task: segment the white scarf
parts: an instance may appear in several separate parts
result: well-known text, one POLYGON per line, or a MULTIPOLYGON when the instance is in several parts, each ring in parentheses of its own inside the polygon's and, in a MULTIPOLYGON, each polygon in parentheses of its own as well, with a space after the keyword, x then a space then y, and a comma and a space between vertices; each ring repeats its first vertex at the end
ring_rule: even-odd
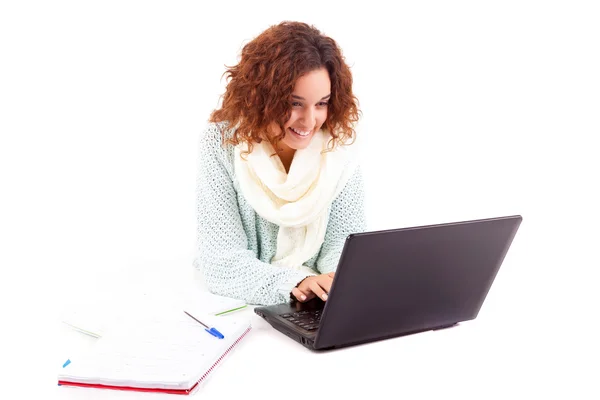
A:
POLYGON ((330 205, 344 187, 356 166, 349 146, 338 146, 332 151, 322 152, 327 146, 330 135, 321 129, 313 137, 308 147, 296 151, 288 174, 278 156, 270 156, 276 152, 267 139, 254 144, 252 153, 246 155, 247 161, 241 158, 241 153, 249 148, 244 141, 235 147, 235 169, 242 193, 248 202, 261 217, 279 226, 276 254, 271 261, 272 265, 284 266, 300 270, 305 268, 302 264, 316 254, 324 240, 329 216, 327 211, 330 205))

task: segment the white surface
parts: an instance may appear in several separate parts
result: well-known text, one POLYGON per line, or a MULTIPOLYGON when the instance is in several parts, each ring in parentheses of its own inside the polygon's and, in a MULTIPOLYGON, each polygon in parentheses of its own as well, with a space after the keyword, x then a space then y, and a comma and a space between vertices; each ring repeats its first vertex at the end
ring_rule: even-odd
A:
MULTIPOLYGON (((290 379, 313 379, 309 386, 321 396, 356 398, 375 395, 387 398, 389 393, 410 394, 412 398, 430 398, 444 395, 450 398, 531 398, 551 391, 564 397, 592 398, 596 390, 592 384, 595 374, 592 368, 586 368, 582 363, 593 360, 598 348, 594 342, 597 332, 576 328, 575 313, 561 321, 535 311, 536 297, 527 302, 517 290, 512 292, 513 297, 503 293, 511 286, 506 284, 508 278, 517 276, 522 257, 518 255, 521 241, 516 241, 514 251, 508 257, 478 319, 447 330, 425 333, 323 353, 313 353, 273 329, 250 309, 219 318, 250 317, 254 328, 196 394, 195 398, 233 399, 243 397, 250 393, 261 393, 264 398, 277 398, 282 393, 290 393, 290 379)), ((178 286, 175 279, 155 273, 140 285, 132 283, 122 301, 127 304, 136 304, 142 292, 151 304, 153 293, 165 293, 178 286)), ((62 399, 136 399, 169 397, 158 395, 53 387, 48 393, 62 399)), ((92 343, 88 336, 63 328, 59 334, 60 352, 53 364, 61 364, 67 355, 92 343)), ((167 270, 157 262, 151 265, 154 271, 167 270)), ((577 326, 586 327, 584 321, 577 326)))
POLYGON ((55 372, 71 346, 94 339, 61 329, 60 316, 64 310, 83 301, 98 304, 130 300, 151 288, 161 290, 189 277, 195 237, 194 190, 197 137, 224 88, 223 66, 234 64, 242 45, 269 25, 288 18, 312 22, 339 42, 351 66, 364 118, 360 126, 370 228, 377 229, 516 214, 525 219, 477 323, 453 330, 417 336, 321 355, 311 354, 256 320, 256 330, 207 386, 202 398, 239 398, 255 392, 266 398, 301 397, 352 398, 386 394, 384 398, 540 398, 555 394, 563 398, 599 398, 594 369, 598 359, 599 255, 598 146, 593 144, 600 132, 600 31, 598 3, 591 1, 519 1, 493 2, 468 1, 403 3, 392 6, 385 2, 246 2, 222 6, 216 2, 78 1, 0 2, 0 304, 2 315, 0 342, 5 382, 0 397, 13 399, 92 398, 103 394, 62 391, 55 386, 55 372), (292 377, 312 379, 311 384, 289 384, 292 377))

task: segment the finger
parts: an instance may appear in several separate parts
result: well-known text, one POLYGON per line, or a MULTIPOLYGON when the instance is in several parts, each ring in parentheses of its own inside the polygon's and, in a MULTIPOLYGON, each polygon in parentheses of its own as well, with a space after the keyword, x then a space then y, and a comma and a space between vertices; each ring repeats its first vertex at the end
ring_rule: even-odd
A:
POLYGON ((323 300, 326 301, 328 296, 324 289, 323 289, 317 281, 313 281, 312 283, 311 281, 310 287, 311 291, 317 296, 323 300))
POLYGON ((325 274, 333 279, 335 274, 335 272, 329 272, 331 273, 329 273, 325 274))
POLYGON ((333 279, 327 275, 323 277, 323 279, 318 280, 318 282, 321 287, 327 294, 330 292, 333 281, 333 279))
POLYGON ((297 287, 296 287, 292 290, 292 294, 296 297, 298 301, 307 301, 311 299, 315 296, 305 283, 304 284, 297 287))
POLYGON ((292 294, 297 300, 302 302, 306 300, 307 298, 306 294, 297 288, 293 288, 292 290, 292 294))

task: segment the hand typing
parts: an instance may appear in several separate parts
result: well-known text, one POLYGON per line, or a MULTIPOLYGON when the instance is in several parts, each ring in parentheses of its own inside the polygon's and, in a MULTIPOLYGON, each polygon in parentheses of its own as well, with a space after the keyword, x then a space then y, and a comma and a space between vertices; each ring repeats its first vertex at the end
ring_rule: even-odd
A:
POLYGON ((305 302, 314 298, 314 297, 318 297, 326 302, 333 280, 335 272, 330 272, 330 273, 314 276, 307 277, 296 287, 291 292, 296 299, 301 302, 305 302))

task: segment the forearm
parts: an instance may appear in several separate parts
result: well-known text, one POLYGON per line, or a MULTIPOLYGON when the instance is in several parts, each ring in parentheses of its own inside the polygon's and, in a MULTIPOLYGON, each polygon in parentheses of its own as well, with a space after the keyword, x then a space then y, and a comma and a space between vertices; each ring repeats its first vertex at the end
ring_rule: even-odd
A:
POLYGON ((283 267, 276 267, 258 260, 250 250, 237 250, 218 254, 214 252, 201 252, 198 261, 208 289, 213 293, 244 300, 249 304, 267 305, 289 302, 291 290, 306 277, 317 273, 305 267, 301 270, 296 270, 283 267))

